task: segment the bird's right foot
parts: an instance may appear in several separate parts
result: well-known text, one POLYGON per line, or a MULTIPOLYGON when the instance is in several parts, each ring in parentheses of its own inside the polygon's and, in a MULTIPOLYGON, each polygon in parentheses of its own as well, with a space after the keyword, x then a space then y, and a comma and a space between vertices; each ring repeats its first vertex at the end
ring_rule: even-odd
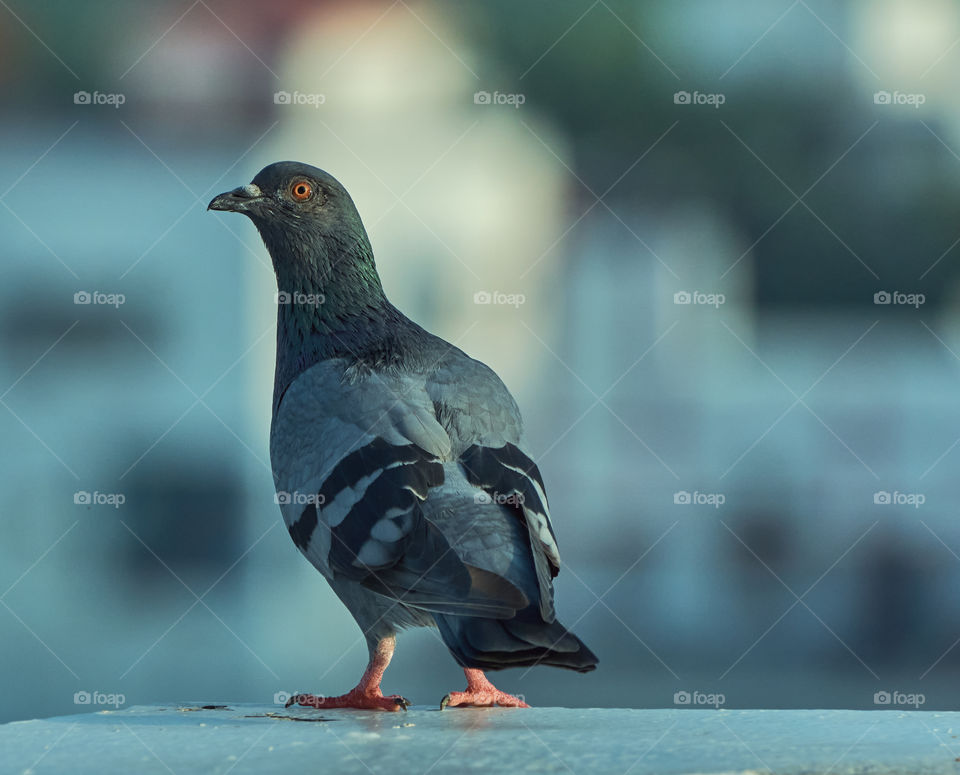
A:
POLYGON ((297 705, 319 709, 350 709, 395 711, 406 710, 411 704, 408 700, 399 695, 384 696, 379 690, 372 692, 355 689, 348 693, 334 697, 326 697, 322 695, 298 694, 291 696, 284 707, 297 705))

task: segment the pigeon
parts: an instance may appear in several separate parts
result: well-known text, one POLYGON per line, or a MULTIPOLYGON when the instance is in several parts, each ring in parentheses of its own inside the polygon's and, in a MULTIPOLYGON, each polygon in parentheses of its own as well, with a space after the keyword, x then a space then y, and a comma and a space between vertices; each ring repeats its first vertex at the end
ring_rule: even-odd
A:
POLYGON ((278 285, 277 349, 270 438, 270 457, 281 513, 295 546, 323 576, 363 630, 370 660, 357 686, 343 696, 294 695, 289 702, 317 708, 406 709, 410 703, 400 695, 383 696, 380 686, 401 629, 433 626, 467 677, 467 689, 444 696, 440 708, 463 706, 528 707, 523 699, 498 690, 484 673, 511 667, 546 665, 587 673, 597 667, 597 657, 556 619, 553 583, 561 564, 542 477, 527 449, 518 405, 494 371, 409 319, 387 300, 377 272, 370 241, 350 195, 336 179, 323 170, 299 162, 277 162, 262 169, 250 183, 213 198, 207 209, 241 213, 252 219, 271 257, 278 285))

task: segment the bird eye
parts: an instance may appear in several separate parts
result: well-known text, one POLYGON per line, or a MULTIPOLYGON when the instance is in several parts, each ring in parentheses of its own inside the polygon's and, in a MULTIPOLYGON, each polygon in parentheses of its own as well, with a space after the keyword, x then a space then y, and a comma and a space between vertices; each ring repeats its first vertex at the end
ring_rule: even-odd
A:
POLYGON ((294 199, 301 202, 310 198, 313 193, 313 189, 309 183, 305 181, 296 181, 291 188, 291 193, 294 199))

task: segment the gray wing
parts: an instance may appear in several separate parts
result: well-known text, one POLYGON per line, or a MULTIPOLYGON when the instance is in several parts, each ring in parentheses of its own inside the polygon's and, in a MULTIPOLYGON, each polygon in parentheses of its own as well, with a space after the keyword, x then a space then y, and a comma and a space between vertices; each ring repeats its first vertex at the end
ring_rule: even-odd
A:
POLYGON ((423 377, 366 373, 347 380, 347 363, 338 360, 319 363, 297 378, 288 389, 276 411, 271 432, 271 456, 283 518, 297 547, 329 579, 349 579, 381 595, 430 612, 508 617, 526 602, 522 593, 503 579, 463 561, 444 533, 424 515, 424 505, 431 493, 445 484, 444 462, 451 457, 451 442, 426 394, 423 377))
MULTIPOLYGON (((484 493, 487 503, 512 512, 526 527, 537 582, 541 615, 547 623, 554 620, 552 580, 559 572, 560 558, 556 539, 549 517, 549 508, 543 481, 537 466, 525 450, 520 412, 510 393, 496 374, 487 366, 454 349, 443 360, 440 367, 427 379, 426 388, 438 419, 450 439, 452 456, 459 464, 469 484, 484 493)), ((471 562, 487 567, 482 558, 471 556, 471 562)))

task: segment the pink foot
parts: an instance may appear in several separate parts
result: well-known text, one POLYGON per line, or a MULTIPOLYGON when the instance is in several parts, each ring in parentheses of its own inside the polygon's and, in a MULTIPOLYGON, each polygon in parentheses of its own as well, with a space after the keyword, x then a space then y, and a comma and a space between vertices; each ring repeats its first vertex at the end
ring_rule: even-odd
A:
POLYGON ((446 695, 441 702, 441 710, 447 707, 491 707, 495 705, 506 707, 529 708, 530 706, 518 697, 493 689, 492 691, 488 690, 453 692, 446 695))
POLYGON ((462 692, 451 692, 444 697, 440 705, 441 710, 447 707, 489 707, 493 706, 527 708, 531 707, 521 699, 499 690, 485 677, 484 672, 478 669, 465 668, 464 672, 466 676, 468 685, 466 690, 462 692))
POLYGON ((412 704, 400 695, 383 696, 379 689, 365 692, 355 689, 348 693, 335 697, 328 697, 305 694, 299 694, 291 696, 285 707, 297 704, 318 709, 353 709, 394 711, 405 710, 412 704))

